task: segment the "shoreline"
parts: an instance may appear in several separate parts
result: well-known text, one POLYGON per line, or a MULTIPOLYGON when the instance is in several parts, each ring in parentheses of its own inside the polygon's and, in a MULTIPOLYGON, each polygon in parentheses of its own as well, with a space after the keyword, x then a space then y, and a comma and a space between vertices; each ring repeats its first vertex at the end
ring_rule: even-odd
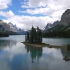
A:
POLYGON ((58 48, 65 49, 66 51, 67 47, 68 46, 62 46, 52 45, 44 43, 40 44, 32 44, 28 42, 22 42, 23 44, 36 47, 45 47, 54 48, 58 48))

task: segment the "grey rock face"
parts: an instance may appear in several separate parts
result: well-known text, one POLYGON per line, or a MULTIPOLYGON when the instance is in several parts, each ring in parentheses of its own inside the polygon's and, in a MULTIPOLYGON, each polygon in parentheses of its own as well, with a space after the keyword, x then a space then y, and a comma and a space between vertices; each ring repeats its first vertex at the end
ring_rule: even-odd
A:
POLYGON ((14 26, 11 22, 7 23, 10 25, 10 30, 14 32, 16 32, 20 34, 25 34, 25 31, 23 29, 19 28, 15 25, 14 26))
POLYGON ((3 31, 7 31, 5 32, 10 31, 15 32, 19 34, 25 34, 25 31, 23 29, 19 28, 15 25, 13 25, 10 21, 8 24, 2 20, 0 20, 0 30, 3 31))
POLYGON ((14 32, 18 32, 17 27, 10 22, 8 23, 10 27, 10 30, 14 32))
POLYGON ((60 23, 59 22, 58 20, 53 23, 54 24, 48 23, 44 29, 45 30, 46 30, 55 26, 60 23))
POLYGON ((49 29, 50 28, 54 26, 50 23, 48 23, 45 28, 45 30, 49 29))
POLYGON ((0 21, 0 30, 6 31, 10 31, 10 26, 5 22, 1 20, 0 21))
POLYGON ((63 14, 61 17, 61 19, 60 24, 67 25, 70 23, 70 9, 67 9, 63 14))

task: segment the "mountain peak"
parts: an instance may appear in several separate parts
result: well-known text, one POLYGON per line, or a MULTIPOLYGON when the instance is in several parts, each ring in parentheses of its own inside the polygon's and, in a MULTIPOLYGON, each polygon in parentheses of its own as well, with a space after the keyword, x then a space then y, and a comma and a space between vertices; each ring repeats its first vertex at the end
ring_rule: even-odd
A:
POLYGON ((70 9, 68 9, 64 12, 66 13, 70 13, 70 9))
POLYGON ((66 26, 67 25, 70 23, 70 9, 67 9, 63 14, 61 17, 60 25, 61 24, 62 24, 66 26))

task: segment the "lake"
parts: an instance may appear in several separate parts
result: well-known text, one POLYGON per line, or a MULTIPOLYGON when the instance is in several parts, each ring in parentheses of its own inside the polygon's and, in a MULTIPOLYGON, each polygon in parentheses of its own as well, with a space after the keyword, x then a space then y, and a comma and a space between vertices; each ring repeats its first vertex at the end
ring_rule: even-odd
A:
MULTIPOLYGON (((65 61, 64 62, 63 57, 67 55, 68 56, 70 57, 70 52, 68 52, 68 51, 56 48, 50 48, 46 47, 40 48, 35 47, 27 46, 20 42, 22 42, 26 39, 24 37, 26 36, 22 35, 12 35, 12 36, 0 38, 0 70, 70 70, 70 61, 65 61)), ((54 38, 43 38, 43 42, 53 45, 68 45, 66 44, 70 43, 70 38, 65 38, 67 39, 63 38, 58 39, 54 38)))

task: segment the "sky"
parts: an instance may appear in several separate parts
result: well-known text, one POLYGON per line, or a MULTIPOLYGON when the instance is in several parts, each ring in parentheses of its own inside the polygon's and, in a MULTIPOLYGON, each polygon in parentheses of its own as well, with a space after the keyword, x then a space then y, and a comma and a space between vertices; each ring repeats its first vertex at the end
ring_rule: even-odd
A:
POLYGON ((10 22, 14 24, 15 26, 15 23, 17 27, 27 30, 31 28, 33 24, 34 27, 40 26, 38 27, 43 28, 45 27, 47 23, 53 23, 55 21, 59 20, 60 22, 61 16, 65 10, 69 9, 70 7, 70 0, 0 0, 0 19, 8 23, 10 22))

